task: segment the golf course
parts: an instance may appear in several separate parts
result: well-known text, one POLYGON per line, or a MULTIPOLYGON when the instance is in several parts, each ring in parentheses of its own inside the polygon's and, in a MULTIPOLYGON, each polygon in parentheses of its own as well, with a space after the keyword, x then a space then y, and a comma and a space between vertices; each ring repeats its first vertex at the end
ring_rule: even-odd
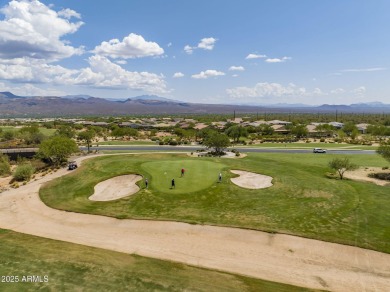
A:
MULTIPOLYGON (((185 154, 149 154, 104 156, 89 160, 75 172, 46 184, 40 191, 40 196, 43 202, 52 208, 75 212, 108 216, 123 219, 144 219, 177 221, 198 224, 227 226, 290 234, 367 248, 389 253, 390 249, 389 243, 390 233, 386 227, 389 221, 388 209, 390 202, 388 195, 389 188, 369 183, 330 178, 326 175, 329 171, 327 164, 331 156, 320 156, 313 154, 269 154, 251 154, 242 159, 208 158, 192 158, 185 154), (123 174, 138 174, 149 179, 149 188, 145 189, 143 181, 137 182, 141 189, 138 193, 119 200, 104 202, 93 202, 88 199, 97 183, 123 174), (256 190, 242 188, 232 183, 229 179, 237 176, 229 171, 236 169, 267 175, 273 178, 273 187, 256 190), (218 184, 218 172, 222 172, 223 182, 218 184), (171 179, 176 180, 176 187, 171 189, 171 179), (186 171, 183 178, 180 172, 183 167, 186 171)), ((370 157, 356 155, 352 158, 355 163, 364 166, 385 166, 386 162, 378 156, 370 157)))
MULTIPOLYGON (((323 155, 295 153, 251 153, 243 158, 195 157, 187 153, 135 153, 131 154, 99 155, 76 158, 81 167, 74 171, 60 170, 0 195, 1 260, 0 269, 1 275, 32 273, 48 275, 50 282, 23 286, 29 289, 49 287, 71 289, 80 285, 92 290, 104 288, 110 290, 123 289, 149 291, 178 291, 187 290, 210 291, 303 291, 310 289, 338 291, 360 291, 363 286, 369 291, 388 289, 389 277, 389 215, 387 211, 390 207, 389 186, 379 186, 373 183, 336 178, 328 167, 328 163, 336 154, 323 155), (140 177, 133 182, 138 186, 130 192, 122 198, 104 201, 93 201, 89 198, 97 191, 96 186, 103 183, 113 192, 124 191, 119 179, 133 176, 140 177), (245 182, 240 186, 232 181, 245 177, 254 178, 261 174, 272 179, 272 183, 260 189, 247 188, 245 182), (59 250, 67 250, 65 257, 59 250), (175 179, 175 188, 170 184, 175 179)), ((379 156, 349 155, 353 162, 364 167, 385 167, 387 162, 379 156)), ((15 291, 22 286, 7 284, 7 290, 15 291)))

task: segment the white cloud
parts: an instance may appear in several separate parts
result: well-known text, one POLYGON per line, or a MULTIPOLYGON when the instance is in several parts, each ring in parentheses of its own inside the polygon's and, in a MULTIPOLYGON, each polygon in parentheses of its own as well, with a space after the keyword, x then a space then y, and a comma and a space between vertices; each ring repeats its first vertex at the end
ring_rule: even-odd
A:
POLYGON ((357 88, 352 90, 351 92, 355 94, 359 97, 361 97, 365 95, 366 90, 365 86, 361 86, 357 88))
POLYGON ((38 1, 19 0, 21 1, 12 0, 7 5, 0 9, 0 13, 4 14, 4 19, 0 21, 0 58, 21 58, 27 56, 33 58, 51 60, 56 60, 83 53, 83 47, 76 48, 71 46, 66 42, 62 40, 65 35, 75 33, 84 22, 70 22, 68 17, 73 16, 78 16, 77 12, 70 10, 63 10, 58 13, 47 6, 38 1))
POLYGON ((73 17, 79 19, 81 19, 81 15, 75 11, 68 8, 64 9, 58 12, 58 15, 67 19, 71 19, 73 17))
POLYGON ((88 61, 91 67, 80 70, 82 71, 75 79, 75 84, 82 84, 100 88, 125 89, 144 90, 153 93, 167 93, 166 84, 163 76, 147 72, 132 72, 124 69, 118 65, 111 62, 110 60, 103 56, 96 55, 89 57, 88 61))
POLYGON ((121 65, 123 65, 127 64, 127 61, 125 60, 118 60, 114 62, 121 65))
POLYGON ((4 83, 0 83, 0 91, 7 91, 11 92, 16 95, 23 96, 62 96, 66 94, 65 92, 55 89, 48 88, 44 89, 35 86, 31 84, 25 84, 18 86, 11 86, 7 85, 4 83))
POLYGON ((192 78, 197 79, 206 79, 212 77, 222 76, 226 74, 225 73, 220 71, 214 70, 205 70, 207 71, 202 71, 198 74, 196 74, 192 75, 192 78))
POLYGON ((252 53, 248 55, 245 59, 254 59, 265 58, 268 56, 261 54, 252 54, 252 53))
POLYGON ((203 38, 200 42, 197 47, 201 49, 208 50, 213 50, 215 43, 218 40, 216 39, 211 37, 209 38, 203 38))
POLYGON ((107 56, 114 58, 122 58, 126 59, 131 58, 136 58, 152 56, 156 56, 163 55, 164 51, 157 43, 153 42, 149 42, 145 40, 142 36, 132 33, 131 33, 121 41, 117 39, 113 39, 107 42, 106 41, 102 42, 99 46, 96 46, 93 52, 98 55, 107 56))
POLYGON ((242 66, 232 66, 227 70, 232 71, 245 71, 245 68, 242 66))
POLYGON ((162 75, 146 72, 132 72, 124 69, 103 56, 96 55, 89 57, 88 62, 90 66, 79 70, 71 70, 58 65, 54 65, 46 64, 44 60, 26 58, 22 58, 4 61, 0 59, 0 79, 6 80, 13 82, 44 83, 58 85, 81 85, 98 88, 126 89, 143 90, 152 93, 167 93, 166 84, 162 75))
POLYGON ((387 70, 387 68, 381 67, 377 67, 373 68, 369 68, 353 69, 346 69, 339 71, 342 72, 371 72, 387 70))
POLYGON ((175 73, 174 73, 172 77, 175 78, 181 78, 185 76, 182 72, 177 72, 175 73))
POLYGON ((169 42, 167 45, 167 47, 171 47, 172 46, 172 42, 169 42))
POLYGON ((342 88, 338 88, 331 90, 330 93, 333 94, 338 95, 336 94, 341 94, 345 93, 345 90, 342 88))
POLYGON ((291 60, 291 57, 286 57, 286 56, 282 58, 269 58, 265 60, 265 62, 270 63, 279 63, 284 62, 288 60, 291 60))
POLYGON ((214 47, 217 40, 216 38, 210 37, 208 38, 204 38, 197 44, 199 45, 193 46, 187 45, 184 47, 184 51, 188 54, 192 54, 194 50, 198 49, 209 50, 213 50, 214 47))
POLYGON ((225 90, 228 95, 233 98, 245 98, 250 97, 248 98, 263 97, 270 97, 274 96, 278 97, 285 96, 301 96, 306 95, 306 89, 302 87, 298 87, 291 83, 286 86, 284 86, 278 83, 269 83, 265 82, 263 83, 258 83, 253 87, 237 87, 225 90))
POLYGON ((192 54, 193 52, 193 48, 191 46, 187 45, 184 47, 184 51, 188 54, 192 54))

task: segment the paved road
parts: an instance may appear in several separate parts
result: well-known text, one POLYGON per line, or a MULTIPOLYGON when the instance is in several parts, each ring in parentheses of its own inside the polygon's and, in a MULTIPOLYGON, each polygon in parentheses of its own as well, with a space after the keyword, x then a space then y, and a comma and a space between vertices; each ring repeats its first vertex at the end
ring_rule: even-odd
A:
MULTIPOLYGON (((196 150, 203 149, 205 150, 205 148, 201 146, 159 146, 107 146, 91 147, 90 150, 113 150, 136 151, 183 151, 188 152, 192 151, 195 152, 196 150)), ((286 148, 287 149, 262 148, 237 148, 240 152, 245 153, 300 153, 312 153, 312 149, 292 149, 286 148)), ((374 154, 377 153, 373 150, 353 150, 327 149, 328 153, 335 154, 374 154)), ((80 147, 81 150, 87 150, 87 147, 80 147)))

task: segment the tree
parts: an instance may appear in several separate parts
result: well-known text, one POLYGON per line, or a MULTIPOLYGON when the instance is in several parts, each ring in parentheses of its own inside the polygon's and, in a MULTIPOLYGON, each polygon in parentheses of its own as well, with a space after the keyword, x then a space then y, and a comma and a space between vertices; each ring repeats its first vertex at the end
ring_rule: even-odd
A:
POLYGON ((62 125, 56 130, 55 134, 57 135, 64 136, 69 138, 73 138, 75 135, 75 130, 71 127, 67 125, 62 125))
POLYGON ((347 157, 343 157, 345 158, 335 158, 330 161, 329 164, 328 164, 330 168, 337 171, 341 180, 342 180, 346 171, 349 171, 357 169, 358 167, 357 165, 352 163, 347 157))
POLYGON ((379 154, 385 159, 389 162, 390 162, 390 142, 386 142, 388 143, 383 143, 378 147, 377 152, 379 154))
POLYGON ((85 130, 87 131, 80 132, 78 135, 77 139, 80 140, 85 141, 85 142, 87 145, 88 153, 90 152, 90 148, 94 137, 95 137, 96 134, 94 130, 85 130))
POLYGON ((66 160, 71 154, 79 151, 76 142, 64 136, 54 136, 49 139, 42 142, 39 148, 38 153, 38 157, 49 160, 52 165, 58 165, 62 162, 66 161, 66 160))
POLYGON ((206 147, 210 148, 214 148, 215 152, 215 154, 220 155, 218 154, 223 154, 223 150, 229 146, 230 142, 230 141, 227 135, 219 133, 213 133, 213 134, 209 136, 205 139, 203 143, 206 147))
POLYGON ((308 131, 306 126, 304 125, 296 125, 291 128, 291 134, 295 135, 298 138, 306 137, 308 135, 308 131))
POLYGON ((235 125, 230 127, 226 130, 226 134, 231 138, 237 143, 239 142, 240 137, 246 137, 248 134, 247 129, 243 127, 238 125, 235 125))
POLYGON ((358 130, 356 125, 352 122, 346 122, 343 127, 342 130, 348 135, 346 136, 351 136, 352 132, 355 130, 357 131, 358 130))

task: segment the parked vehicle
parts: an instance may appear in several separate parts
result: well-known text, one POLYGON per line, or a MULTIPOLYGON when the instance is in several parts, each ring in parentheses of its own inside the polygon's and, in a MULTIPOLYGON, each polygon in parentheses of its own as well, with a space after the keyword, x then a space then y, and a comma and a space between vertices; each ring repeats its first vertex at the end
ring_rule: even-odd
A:
POLYGON ((68 164, 68 170, 73 170, 77 168, 78 167, 76 161, 70 161, 68 164))
POLYGON ((326 153, 326 150, 321 148, 314 148, 313 151, 313 153, 326 153))

